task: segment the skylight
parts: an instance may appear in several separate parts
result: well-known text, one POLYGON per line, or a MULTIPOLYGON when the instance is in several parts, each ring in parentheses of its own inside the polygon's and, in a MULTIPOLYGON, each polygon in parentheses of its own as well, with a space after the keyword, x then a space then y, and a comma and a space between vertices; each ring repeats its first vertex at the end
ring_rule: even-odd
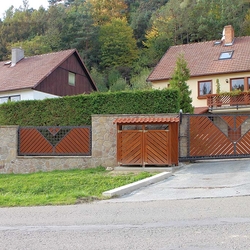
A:
POLYGON ((234 51, 228 51, 226 52, 221 52, 219 59, 221 60, 222 59, 228 59, 232 58, 233 52, 234 51))

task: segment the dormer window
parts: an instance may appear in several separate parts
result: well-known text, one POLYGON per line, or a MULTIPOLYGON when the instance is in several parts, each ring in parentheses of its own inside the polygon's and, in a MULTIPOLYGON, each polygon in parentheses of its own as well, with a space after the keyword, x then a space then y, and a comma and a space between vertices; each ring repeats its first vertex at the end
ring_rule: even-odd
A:
POLYGON ((224 59, 231 59, 233 54, 233 51, 229 51, 225 52, 221 52, 219 59, 221 60, 224 59))

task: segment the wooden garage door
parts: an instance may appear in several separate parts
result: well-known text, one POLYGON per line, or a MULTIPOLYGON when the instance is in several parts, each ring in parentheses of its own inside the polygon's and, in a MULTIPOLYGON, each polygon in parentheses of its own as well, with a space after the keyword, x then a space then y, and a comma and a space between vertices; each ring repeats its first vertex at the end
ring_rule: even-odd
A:
POLYGON ((124 131, 119 131, 118 135, 117 148, 117 152, 118 164, 121 165, 169 165, 169 131, 163 130, 122 130, 124 131))

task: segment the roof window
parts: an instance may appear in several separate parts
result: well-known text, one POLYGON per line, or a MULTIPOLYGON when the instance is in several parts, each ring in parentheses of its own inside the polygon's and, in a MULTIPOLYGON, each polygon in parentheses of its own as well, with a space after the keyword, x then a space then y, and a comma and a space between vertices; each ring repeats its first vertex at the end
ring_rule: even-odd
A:
POLYGON ((233 51, 229 51, 225 52, 221 52, 219 59, 221 60, 224 59, 231 59, 233 54, 233 51))

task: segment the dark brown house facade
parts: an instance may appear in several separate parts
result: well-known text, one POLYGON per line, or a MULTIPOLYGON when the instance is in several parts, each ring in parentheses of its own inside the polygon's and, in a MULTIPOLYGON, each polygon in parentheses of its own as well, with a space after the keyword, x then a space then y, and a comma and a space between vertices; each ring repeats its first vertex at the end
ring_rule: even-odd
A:
POLYGON ((97 91, 97 88, 77 50, 73 49, 46 54, 28 57, 24 57, 24 52, 21 48, 12 49, 12 57, 11 61, 0 62, 0 104, 9 100, 25 100, 40 99, 74 95, 83 94, 88 94, 94 91, 97 91))

